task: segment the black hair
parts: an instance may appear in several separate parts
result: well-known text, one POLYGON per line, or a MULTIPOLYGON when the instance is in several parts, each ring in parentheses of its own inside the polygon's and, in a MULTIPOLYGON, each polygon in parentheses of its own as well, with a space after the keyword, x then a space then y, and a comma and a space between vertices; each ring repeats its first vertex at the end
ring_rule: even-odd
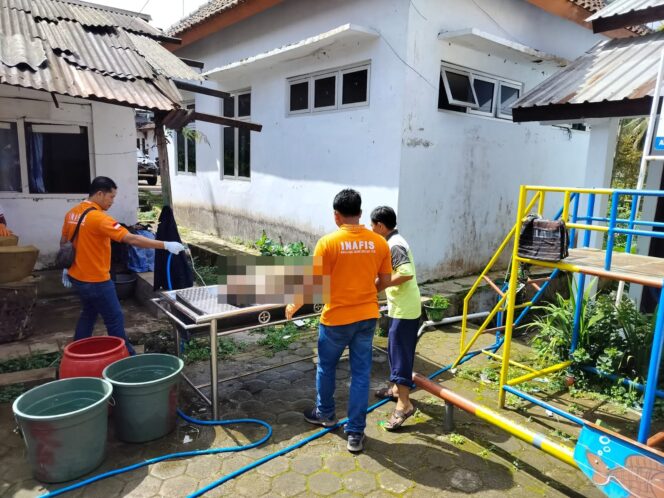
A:
POLYGON ((108 193, 117 188, 116 183, 111 179, 107 177, 103 176, 98 176, 92 180, 89 190, 89 195, 92 196, 101 191, 105 193, 108 193))
POLYGON ((335 196, 333 203, 333 209, 343 216, 348 217, 357 216, 361 215, 361 198, 360 193, 352 189, 344 189, 335 196))
POLYGON ((391 207, 387 206, 377 206, 371 213, 370 218, 373 223, 381 223, 390 230, 392 230, 396 227, 397 223, 397 219, 395 211, 391 207))

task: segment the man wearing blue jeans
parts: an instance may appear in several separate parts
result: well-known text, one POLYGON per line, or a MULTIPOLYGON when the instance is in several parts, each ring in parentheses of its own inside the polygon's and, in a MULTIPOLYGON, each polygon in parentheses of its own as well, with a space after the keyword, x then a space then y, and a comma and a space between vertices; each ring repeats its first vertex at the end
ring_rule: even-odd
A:
MULTIPOLYGON (((350 354, 351 382, 348 405, 348 421, 345 428, 348 438, 347 449, 352 452, 362 452, 366 423, 372 354, 372 342, 379 311, 377 297, 376 279, 385 286, 391 277, 390 249, 384 238, 359 224, 361 213, 361 194, 351 189, 344 189, 335 198, 333 204, 335 222, 339 230, 324 236, 317 243, 313 256, 322 257, 322 273, 324 278, 329 278, 330 295, 326 299, 320 322, 318 345, 318 365, 316 379, 317 393, 316 406, 304 412, 305 421, 328 428, 337 424, 334 395, 336 383, 336 367, 343 352, 348 346, 350 354)), ((287 319, 291 319, 299 307, 292 304, 287 306, 286 313, 287 319)))
POLYGON ((176 254, 183 250, 184 246, 178 242, 166 242, 158 241, 130 233, 105 212, 112 206, 118 186, 108 177, 97 177, 91 183, 88 198, 67 212, 62 229, 60 244, 71 241, 76 251, 74 261, 70 268, 63 270, 62 282, 65 287, 74 287, 81 301, 82 309, 76 328, 74 340, 91 337, 98 314, 102 316, 109 335, 119 337, 124 340, 130 354, 136 354, 125 333, 123 313, 110 276, 111 250, 111 240, 145 248, 164 249, 176 254))

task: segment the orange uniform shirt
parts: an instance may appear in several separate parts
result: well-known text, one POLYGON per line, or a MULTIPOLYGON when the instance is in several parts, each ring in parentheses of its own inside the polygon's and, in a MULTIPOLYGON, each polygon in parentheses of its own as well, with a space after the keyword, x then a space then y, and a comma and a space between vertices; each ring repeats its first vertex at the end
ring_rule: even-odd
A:
POLYGON ((330 300, 325 304, 321 317, 321 323, 330 326, 344 325, 368 319, 379 317, 379 312, 375 280, 378 274, 391 274, 392 270, 390 250, 385 238, 360 225, 342 225, 339 230, 323 237, 318 242, 314 252, 314 256, 322 256, 323 274, 330 276, 330 300))
POLYGON ((96 209, 87 213, 81 225, 74 244, 76 251, 76 258, 68 272, 74 279, 86 282, 102 282, 110 279, 111 250, 111 240, 119 242, 129 232, 110 216, 103 211, 100 206, 93 202, 87 200, 82 202, 67 212, 62 229, 62 235, 70 240, 73 235, 80 216, 87 209, 91 207, 96 209))

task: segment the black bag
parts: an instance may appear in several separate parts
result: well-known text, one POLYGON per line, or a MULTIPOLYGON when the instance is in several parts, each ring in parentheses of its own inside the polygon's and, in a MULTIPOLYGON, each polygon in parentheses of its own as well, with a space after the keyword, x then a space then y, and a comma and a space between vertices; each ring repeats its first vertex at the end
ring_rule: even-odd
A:
POLYGON ((71 239, 63 244, 61 246, 56 256, 55 264, 59 268, 69 269, 75 260, 76 252, 73 243, 77 236, 82 222, 85 216, 91 211, 97 209, 94 207, 90 207, 83 212, 79 219, 73 235, 71 239))
POLYGON ((518 256, 528 258, 545 261, 556 262, 568 257, 569 235, 565 223, 561 220, 545 220, 533 215, 529 215, 523 223, 521 229, 518 256))

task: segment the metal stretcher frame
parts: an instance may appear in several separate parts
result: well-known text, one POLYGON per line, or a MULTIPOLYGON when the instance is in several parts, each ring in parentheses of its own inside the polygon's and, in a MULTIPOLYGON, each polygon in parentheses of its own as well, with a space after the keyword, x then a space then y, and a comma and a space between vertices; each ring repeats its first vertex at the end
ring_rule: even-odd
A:
MULTIPOLYGON (((248 312, 267 311, 283 308, 286 306, 275 304, 257 305, 246 308, 240 308, 236 311, 228 311, 198 315, 175 299, 175 291, 162 292, 162 297, 150 299, 157 306, 175 326, 176 353, 179 357, 180 330, 201 330, 207 327, 209 333, 211 354, 210 359, 210 378, 211 400, 200 390, 209 384, 198 386, 182 372, 182 376, 187 383, 206 403, 212 407, 212 419, 219 420, 218 389, 218 372, 217 341, 218 337, 272 325, 282 324, 290 321, 285 319, 281 320, 270 321, 237 327, 218 332, 218 320, 225 318, 242 315, 248 312), (186 323, 172 311, 176 309, 193 322, 186 323)), ((294 316, 293 320, 297 320, 319 316, 321 311, 294 316)), ((288 363, 279 366, 287 365, 288 363)))

